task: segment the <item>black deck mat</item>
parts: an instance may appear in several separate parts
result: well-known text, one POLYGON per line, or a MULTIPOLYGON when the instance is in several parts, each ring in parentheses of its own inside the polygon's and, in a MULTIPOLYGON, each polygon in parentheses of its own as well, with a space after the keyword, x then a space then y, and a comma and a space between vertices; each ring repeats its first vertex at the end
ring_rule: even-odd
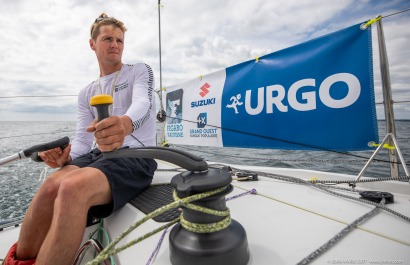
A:
MULTIPOLYGON (((144 213, 147 214, 157 209, 174 201, 172 194, 174 189, 170 184, 161 184, 159 185, 152 185, 132 199, 129 203, 144 213)), ((180 213, 177 209, 173 209, 154 218, 153 219, 157 222, 168 222, 173 220, 178 217, 179 217, 180 213)))

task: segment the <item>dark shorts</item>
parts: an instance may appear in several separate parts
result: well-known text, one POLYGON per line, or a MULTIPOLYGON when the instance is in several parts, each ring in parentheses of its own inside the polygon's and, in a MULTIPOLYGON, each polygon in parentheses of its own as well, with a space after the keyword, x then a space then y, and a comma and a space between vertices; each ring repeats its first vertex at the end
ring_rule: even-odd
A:
POLYGON ((77 166, 81 168, 86 167, 92 167, 100 170, 105 174, 111 187, 112 195, 112 202, 108 204, 94 206, 90 208, 89 214, 97 218, 104 218, 108 216, 113 212, 120 208, 151 184, 154 172, 157 168, 157 164, 154 159, 124 158, 102 159, 103 156, 100 150, 95 149, 90 152, 75 159, 67 164, 77 166))

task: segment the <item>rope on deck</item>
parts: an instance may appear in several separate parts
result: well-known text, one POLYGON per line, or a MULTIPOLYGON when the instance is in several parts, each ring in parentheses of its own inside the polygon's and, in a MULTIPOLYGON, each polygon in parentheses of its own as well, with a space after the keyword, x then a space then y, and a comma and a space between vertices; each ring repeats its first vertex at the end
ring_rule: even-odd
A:
MULTIPOLYGON (((217 215, 226 214, 212 209, 205 209, 196 205, 191 204, 191 202, 205 198, 219 193, 226 190, 226 186, 215 190, 193 195, 185 198, 180 199, 176 196, 176 192, 174 190, 174 198, 176 198, 176 201, 160 208, 148 214, 143 218, 138 221, 132 225, 122 233, 113 241, 93 260, 87 263, 87 265, 97 265, 99 264, 110 256, 118 253, 134 245, 159 232, 171 226, 180 221, 180 218, 176 218, 176 219, 124 245, 117 248, 114 247, 125 237, 142 224, 150 219, 171 209, 178 207, 188 207, 195 210, 200 211, 205 211, 209 214, 213 214, 217 215)), ((221 224, 216 224, 212 227, 208 228, 211 232, 215 230, 216 231, 227 224, 225 223, 221 224)), ((198 230, 198 232, 203 232, 205 228, 201 226, 198 230)))
POLYGON ((377 205, 374 209, 362 216, 357 219, 351 223, 345 228, 328 241, 299 262, 298 261, 297 265, 304 265, 308 264, 329 249, 355 228, 361 223, 365 222, 367 220, 376 214, 385 203, 385 198, 382 198, 382 199, 381 203, 377 205))

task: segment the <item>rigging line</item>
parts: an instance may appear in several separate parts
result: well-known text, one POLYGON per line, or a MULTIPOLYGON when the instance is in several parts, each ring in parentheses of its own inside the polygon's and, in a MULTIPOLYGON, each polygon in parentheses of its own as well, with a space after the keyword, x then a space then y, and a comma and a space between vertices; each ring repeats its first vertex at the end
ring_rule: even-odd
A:
MULTIPOLYGON (((279 203, 293 207, 297 209, 302 210, 315 215, 346 225, 348 225, 348 223, 342 220, 314 211, 292 203, 281 200, 266 194, 264 194, 258 191, 256 194, 267 199, 275 201, 279 203)), ((356 228, 365 232, 367 232, 384 238, 390 240, 409 246, 410 246, 409 242, 402 241, 402 240, 385 235, 373 230, 367 229, 361 226, 357 226, 356 228)), ((233 184, 234 187, 245 191, 249 191, 249 189, 236 185, 233 184)))
MULTIPOLYGON (((163 87, 162 86, 162 55, 161 32, 161 15, 160 11, 161 5, 161 0, 158 0, 158 17, 159 35, 159 63, 160 81, 160 88, 159 90, 161 91, 163 87)), ((162 101, 162 96, 161 99, 162 101)))
MULTIPOLYGON (((279 162, 306 162, 315 163, 313 162, 320 163, 337 163, 341 162, 348 163, 361 163, 366 162, 369 158, 357 160, 329 159, 280 159, 261 157, 254 157, 256 156, 249 157, 238 155, 231 155, 225 154, 222 156, 227 157, 238 158, 254 160, 276 161, 279 162)), ((212 155, 218 155, 217 153, 209 152, 206 151, 202 149, 199 149, 189 148, 185 146, 178 146, 178 148, 184 149, 190 151, 195 151, 212 155)), ((376 161, 372 161, 375 162, 390 162, 386 160, 378 160, 376 161)), ((409 156, 409 154, 403 153, 403 156, 409 156)), ((404 139, 406 138, 401 138, 404 139)), ((199 147, 201 146, 196 146, 199 147)))
MULTIPOLYGON (((391 103, 395 104, 406 103, 410 103, 410 100, 403 100, 401 101, 394 101, 391 103)), ((384 104, 384 102, 377 102, 374 104, 379 105, 384 104)))
MULTIPOLYGON (((362 223, 369 219, 373 216, 378 212, 379 212, 379 208, 377 205, 374 209, 364 215, 363 215, 349 224, 337 234, 329 240, 324 244, 315 250, 310 254, 297 263, 297 265, 305 264, 309 264, 310 263, 325 252, 331 248, 331 247, 338 242, 361 223, 362 223)), ((382 198, 382 202, 379 204, 384 205, 385 203, 385 198, 382 198)))
MULTIPOLYGON (((57 132, 51 132, 47 133, 42 133, 26 135, 18 135, 12 136, 0 137, 0 140, 5 139, 14 138, 23 137, 34 136, 43 135, 54 134, 57 132)), ((58 133, 66 133, 75 132, 75 130, 71 130, 67 131, 58 131, 58 133)))
MULTIPOLYGON (((65 94, 63 95, 24 95, 6 96, 0 96, 0 99, 21 98, 43 98, 62 97, 76 97, 79 95, 75 95, 65 94)), ((393 101, 392 104, 410 103, 410 100, 401 100, 397 101, 393 101)), ((374 104, 379 105, 381 105, 385 103, 383 102, 377 102, 374 104)), ((159 98, 160 97, 160 93, 158 93, 159 98)), ((157 91, 160 92, 161 90, 157 91)), ((160 86, 162 86, 161 84, 160 86)))
MULTIPOLYGON (((64 94, 62 95, 24 95, 6 96, 0 96, 0 99, 21 98, 42 98, 61 97, 76 97, 79 95, 69 94, 64 94)), ((410 103, 410 100, 400 100, 398 101, 394 101, 391 103, 395 104, 406 103, 410 103)), ((374 104, 379 105, 384 104, 384 102, 377 102, 374 104)), ((158 95, 160 98, 159 92, 158 95)), ((157 91, 160 92, 161 90, 157 91)))
MULTIPOLYGON (((333 159, 329 160, 321 159, 323 160, 315 159, 277 159, 273 158, 257 157, 246 157, 238 155, 230 155, 224 154, 224 157, 239 158, 243 159, 256 160, 261 160, 275 162, 298 162, 319 163, 353 163, 358 164, 368 160, 368 158, 359 160, 351 160, 333 159)), ((208 152, 207 152, 203 150, 199 150, 182 146, 178 146, 178 149, 179 148, 190 151, 195 151, 212 155, 218 155, 218 153, 208 152)), ((374 163, 382 162, 385 163, 390 163, 390 161, 384 160, 373 160, 374 163)), ((350 155, 347 152, 346 155, 350 155)))
POLYGON ((16 96, 0 96, 0 100, 2 98, 6 99, 9 98, 35 98, 33 97, 40 98, 59 97, 76 97, 79 95, 28 95, 26 96, 22 95, 18 95, 16 96))
MULTIPOLYGON (((256 134, 248 132, 240 131, 235 129, 225 128, 218 126, 207 124, 207 126, 208 126, 219 129, 247 135, 262 138, 264 139, 277 141, 304 147, 315 149, 319 151, 326 151, 330 152, 344 155, 348 155, 354 157, 360 158, 368 160, 370 158, 368 157, 367 157, 350 153, 333 150, 325 148, 302 143, 300 143, 288 140, 280 139, 272 137, 261 135, 256 134)), ((397 164, 401 164, 401 162, 393 162, 385 160, 375 159, 371 160, 373 161, 377 161, 386 163, 397 164)), ((193 123, 197 123, 197 121, 192 121, 181 118, 169 117, 171 116, 166 115, 167 118, 171 118, 176 119, 187 122, 193 123)))
MULTIPOLYGON (((326 187, 318 186, 303 179, 296 177, 289 176, 278 174, 269 173, 261 171, 254 170, 253 173, 257 173, 258 175, 273 179, 285 181, 293 183, 302 184, 310 187, 315 188, 336 196, 359 202, 366 204, 375 206, 380 205, 375 202, 366 200, 361 198, 354 197, 349 195, 332 191, 326 187)), ((403 219, 408 222, 410 222, 410 217, 404 215, 390 208, 383 206, 378 206, 383 210, 403 219)), ((241 170, 237 168, 231 167, 231 169, 236 170, 241 170)))
MULTIPOLYGON (((225 154, 222 156, 226 157, 239 158, 243 159, 258 160, 272 161, 281 162, 295 162, 324 163, 337 163, 341 162, 350 163, 362 163, 368 160, 365 159, 357 160, 348 160, 334 159, 330 160, 321 159, 323 160, 317 159, 280 159, 261 157, 249 157, 238 155, 231 155, 225 154)), ((197 151, 201 153, 204 153, 212 155, 217 155, 216 153, 190 148, 183 146, 179 146, 178 148, 184 149, 190 151, 197 151)), ((380 161, 376 161, 374 162, 378 162, 380 161)))
POLYGON ((383 16, 381 17, 384 18, 391 16, 396 15, 397 15, 397 14, 405 12, 410 11, 410 8, 408 8, 403 10, 402 10, 394 13, 383 16))

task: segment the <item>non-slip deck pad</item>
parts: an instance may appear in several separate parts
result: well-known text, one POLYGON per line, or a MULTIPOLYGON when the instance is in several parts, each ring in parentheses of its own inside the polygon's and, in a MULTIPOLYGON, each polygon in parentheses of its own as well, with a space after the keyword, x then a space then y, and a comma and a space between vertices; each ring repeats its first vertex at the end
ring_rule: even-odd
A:
MULTIPOLYGON (((147 214, 161 207, 171 203, 174 201, 172 193, 174 189, 170 184, 161 184, 157 185, 152 185, 132 199, 129 203, 144 213, 147 214)), ((153 219, 157 222, 168 222, 173 220, 179 216, 180 212, 176 209, 172 209, 154 218, 153 219)))

